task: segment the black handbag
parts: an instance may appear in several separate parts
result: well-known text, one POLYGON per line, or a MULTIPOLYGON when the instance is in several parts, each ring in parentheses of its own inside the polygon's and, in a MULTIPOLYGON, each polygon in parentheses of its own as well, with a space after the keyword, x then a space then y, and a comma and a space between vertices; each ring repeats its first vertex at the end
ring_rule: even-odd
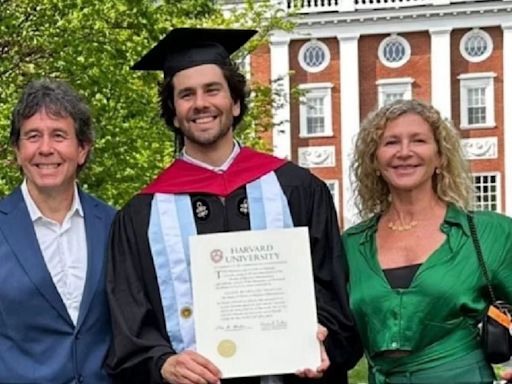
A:
POLYGON ((484 261, 483 256, 472 215, 468 213, 467 218, 471 235, 482 272, 487 285, 491 301, 491 304, 488 309, 482 320, 481 327, 481 345, 487 361, 492 364, 498 364, 510 360, 512 352, 512 337, 510 332, 510 328, 512 324, 511 319, 512 310, 510 305, 502 301, 497 300, 490 282, 488 271, 484 261))

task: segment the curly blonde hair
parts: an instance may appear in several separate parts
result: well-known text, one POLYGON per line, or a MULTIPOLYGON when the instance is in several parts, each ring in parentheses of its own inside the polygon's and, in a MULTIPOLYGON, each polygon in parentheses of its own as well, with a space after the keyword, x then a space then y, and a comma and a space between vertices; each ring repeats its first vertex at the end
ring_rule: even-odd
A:
POLYGON ((378 172, 376 153, 383 133, 388 123, 402 115, 409 113, 417 114, 429 124, 432 129, 440 159, 439 173, 433 175, 433 188, 440 200, 446 203, 452 203, 464 210, 468 209, 472 201, 473 193, 473 186, 468 164, 464 158, 458 133, 449 122, 443 119, 438 111, 432 106, 417 100, 398 100, 370 113, 363 122, 356 140, 353 159, 351 163, 351 171, 355 180, 356 206, 362 218, 367 218, 372 215, 386 211, 390 205, 390 191, 387 183, 378 172))

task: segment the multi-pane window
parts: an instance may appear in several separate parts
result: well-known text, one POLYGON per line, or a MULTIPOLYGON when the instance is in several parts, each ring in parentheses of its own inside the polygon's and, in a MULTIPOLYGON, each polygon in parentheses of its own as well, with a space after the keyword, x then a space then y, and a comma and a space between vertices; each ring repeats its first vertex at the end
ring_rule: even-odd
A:
POLYGON ((486 102, 485 95, 486 87, 476 87, 474 88, 468 88, 467 93, 468 105, 467 103, 468 123, 470 125, 481 124, 485 124, 486 120, 486 102))
POLYGON ((474 73, 462 74, 458 76, 460 83, 460 126, 462 129, 481 128, 491 128, 495 127, 494 82, 495 73, 487 72, 489 73, 474 73))
POLYGON ((331 93, 332 83, 309 83, 298 86, 303 94, 300 103, 300 137, 328 136, 332 136, 332 108, 331 93))
POLYGON ((391 79, 381 79, 376 82, 378 89, 378 103, 379 107, 389 104, 394 101, 400 99, 412 99, 412 83, 415 81, 411 78, 393 78, 391 79))
POLYGON ((390 93, 385 93, 384 98, 384 105, 387 105, 391 103, 396 100, 403 99, 404 99, 405 92, 388 92, 390 93))
POLYGON ((473 178, 475 197, 473 205, 473 209, 478 210, 489 210, 498 212, 501 210, 500 197, 500 192, 499 173, 479 173, 477 174, 473 174, 473 178))
POLYGON ((336 180, 324 180, 327 185, 331 193, 331 195, 335 204, 336 209, 339 213, 339 187, 339 182, 336 180))
POLYGON ((325 130, 325 114, 324 109, 325 97, 306 97, 306 102, 307 108, 306 117, 307 121, 306 126, 306 131, 308 135, 322 134, 325 130))

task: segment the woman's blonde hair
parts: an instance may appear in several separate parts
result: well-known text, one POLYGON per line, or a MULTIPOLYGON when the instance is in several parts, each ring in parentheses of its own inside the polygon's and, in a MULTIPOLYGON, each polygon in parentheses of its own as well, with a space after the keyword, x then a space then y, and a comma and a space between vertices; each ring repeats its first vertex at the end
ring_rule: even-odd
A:
POLYGON ((387 183, 378 172, 376 153, 383 133, 388 123, 402 115, 409 113, 417 114, 428 123, 432 130, 438 149, 440 160, 440 165, 433 177, 433 183, 434 191, 441 200, 447 203, 452 203, 464 210, 468 209, 472 201, 473 195, 473 186, 468 164, 464 158, 458 133, 449 122, 443 119, 438 111, 433 107, 417 100, 397 100, 369 114, 363 122, 357 137, 355 145, 354 155, 351 165, 352 174, 355 180, 356 206, 362 218, 367 218, 374 214, 384 212, 390 205, 390 191, 387 183))

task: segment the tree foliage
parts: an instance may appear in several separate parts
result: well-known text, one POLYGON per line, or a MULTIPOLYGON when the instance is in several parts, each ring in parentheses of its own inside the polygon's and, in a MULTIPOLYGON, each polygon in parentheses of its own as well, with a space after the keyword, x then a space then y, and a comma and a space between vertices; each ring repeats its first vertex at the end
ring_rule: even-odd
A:
MULTIPOLYGON (((179 26, 197 26, 259 28, 262 32, 250 43, 249 50, 264 42, 271 29, 292 28, 267 2, 247 0, 244 9, 226 13, 212 0, 111 0, 107 2, 88 0, 0 0, 0 75, 2 79, 0 90, 0 196, 6 194, 20 182, 21 176, 8 141, 10 113, 23 87, 32 79, 48 76, 66 80, 76 88, 88 102, 93 112, 97 138, 91 161, 80 176, 80 183, 84 189, 117 206, 125 202, 170 162, 173 154, 173 138, 159 117, 157 84, 162 74, 129 71, 129 66, 170 29, 179 26)), ((278 102, 279 95, 273 94, 268 86, 255 84, 253 108, 238 133, 249 146, 263 147, 259 134, 271 125, 270 113, 272 102, 278 102)))

